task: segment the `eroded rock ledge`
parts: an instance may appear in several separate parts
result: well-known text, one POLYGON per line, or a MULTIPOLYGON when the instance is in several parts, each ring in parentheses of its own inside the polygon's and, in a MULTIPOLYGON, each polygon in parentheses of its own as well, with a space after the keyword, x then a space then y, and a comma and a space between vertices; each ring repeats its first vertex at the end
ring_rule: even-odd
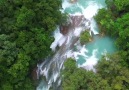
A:
POLYGON ((60 25, 60 32, 64 35, 66 35, 70 29, 75 29, 76 27, 80 27, 89 28, 88 25, 89 27, 90 23, 84 16, 85 15, 69 15, 69 19, 66 23, 65 25, 60 25), (87 26, 86 24, 87 21, 87 26))

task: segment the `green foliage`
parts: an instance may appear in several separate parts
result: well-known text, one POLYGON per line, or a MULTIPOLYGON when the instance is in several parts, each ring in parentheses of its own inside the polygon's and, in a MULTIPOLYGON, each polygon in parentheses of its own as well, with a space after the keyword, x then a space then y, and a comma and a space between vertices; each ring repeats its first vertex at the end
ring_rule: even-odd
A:
POLYGON ((98 63, 96 67, 97 71, 97 72, 103 79, 107 80, 109 85, 111 86, 112 90, 128 90, 129 88, 129 72, 128 68, 123 65, 122 64, 123 60, 120 54, 121 53, 115 53, 117 54, 109 55, 107 56, 102 58, 98 63))
POLYGON ((128 43, 129 35, 129 26, 128 28, 129 24, 129 20, 128 22, 129 18, 129 13, 122 15, 122 17, 118 18, 117 19, 115 24, 114 25, 115 28, 114 28, 116 32, 115 36, 116 35, 120 37, 117 39, 117 44, 120 46, 118 47, 124 50, 128 50, 129 48, 129 43, 128 45, 129 41, 128 43))
POLYGON ((88 71, 81 68, 77 68, 75 64, 76 64, 74 60, 70 58, 71 59, 67 59, 67 60, 64 64, 65 67, 63 71, 62 72, 62 77, 63 81, 62 84, 63 90, 128 90, 129 88, 129 70, 124 63, 124 61, 122 57, 121 58, 122 54, 121 52, 110 55, 103 56, 103 58, 99 60, 98 64, 95 66, 96 70, 96 72, 88 71))
POLYGON ((101 9, 100 9, 98 13, 95 17, 96 20, 100 29, 100 33, 103 33, 108 34, 112 33, 111 30, 113 30, 114 18, 111 13, 111 12, 103 8, 101 9))
POLYGON ((70 18, 68 14, 66 13, 64 13, 61 20, 61 24, 59 25, 66 26, 70 23, 70 18))
POLYGON ((102 78, 98 76, 98 75, 91 71, 87 71, 81 68, 77 68, 75 64, 75 60, 74 60, 70 58, 71 59, 67 59, 67 60, 64 64, 65 68, 62 73, 63 82, 62 84, 63 90, 111 90, 111 89, 108 85, 106 80, 102 80, 102 78))
POLYGON ((100 28, 100 31, 113 37, 116 38, 116 44, 119 50, 126 52, 126 56, 121 56, 124 57, 125 60, 123 60, 127 62, 125 63, 129 63, 129 51, 128 53, 129 45, 129 41, 128 43, 129 35, 129 20, 128 22, 129 18, 129 11, 128 13, 129 9, 128 10, 129 6, 129 0, 122 0, 124 1, 118 0, 106 0, 107 6, 109 8, 105 9, 100 9, 98 13, 95 17, 100 28))
POLYGON ((128 7, 129 9, 129 2, 128 4, 129 0, 121 0, 123 1, 119 0, 106 0, 107 6, 110 11, 111 9, 112 14, 117 17, 118 17, 124 14, 125 12, 126 14, 129 10, 128 7))
POLYGON ((129 0, 121 0, 123 1, 119 0, 114 0, 114 4, 115 4, 117 10, 120 11, 126 11, 127 10, 128 12, 129 5, 128 1, 129 3, 129 0))
POLYGON ((63 17, 60 11, 61 5, 61 0, 49 0, 45 1, 39 0, 0 0, 0 90, 34 90, 34 84, 33 86, 32 81, 30 78, 31 68, 35 65, 37 61, 51 54, 50 45, 52 43, 53 39, 50 35, 56 27, 56 25, 61 23, 63 17))
POLYGON ((88 31, 85 31, 81 33, 80 38, 80 43, 83 44, 87 43, 91 37, 88 31))

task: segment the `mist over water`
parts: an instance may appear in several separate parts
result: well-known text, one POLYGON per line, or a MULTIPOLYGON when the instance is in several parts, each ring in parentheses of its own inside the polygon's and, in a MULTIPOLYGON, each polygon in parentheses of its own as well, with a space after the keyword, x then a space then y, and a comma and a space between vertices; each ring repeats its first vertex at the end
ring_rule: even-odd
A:
POLYGON ((68 0, 63 0, 62 3, 63 10, 60 11, 68 13, 71 16, 80 16, 82 15, 89 21, 85 21, 84 23, 86 27, 77 27, 73 29, 75 30, 70 30, 66 36, 62 35, 59 30, 59 26, 54 32, 54 36, 55 40, 54 41, 51 45, 50 48, 55 52, 56 50, 56 54, 48 61, 47 60, 42 63, 43 64, 38 65, 38 72, 40 76, 44 76, 45 80, 41 81, 41 82, 37 88, 37 90, 49 90, 51 86, 52 86, 54 90, 59 90, 61 89, 60 86, 61 83, 60 72, 63 67, 63 64, 66 59, 70 57, 75 59, 78 65, 78 67, 82 67, 88 70, 92 70, 95 71, 94 66, 95 65, 96 65, 101 56, 107 53, 114 53, 116 50, 113 39, 107 36, 101 37, 97 34, 99 34, 99 29, 97 25, 95 20, 94 20, 93 16, 95 16, 100 8, 104 8, 106 7, 105 0, 77 0, 77 2, 73 3, 69 3, 68 0), (72 45, 72 42, 76 41, 76 39, 80 36, 81 32, 85 30, 86 28, 90 28, 90 30, 89 34, 93 37, 93 41, 90 42, 82 46, 80 44, 78 40, 75 44, 76 45, 72 45), (57 52, 56 48, 58 45, 59 49, 57 52))

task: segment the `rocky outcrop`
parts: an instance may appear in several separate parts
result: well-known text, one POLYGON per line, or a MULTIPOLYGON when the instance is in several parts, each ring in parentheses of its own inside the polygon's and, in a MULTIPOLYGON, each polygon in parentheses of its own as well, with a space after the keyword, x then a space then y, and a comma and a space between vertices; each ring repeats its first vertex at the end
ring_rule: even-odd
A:
POLYGON ((63 33, 61 34, 66 35, 68 32, 69 26, 60 26, 60 33, 63 33))
POLYGON ((84 16, 82 15, 78 15, 80 16, 70 16, 71 20, 72 21, 71 26, 75 28, 76 27, 83 26, 85 20, 86 20, 84 16))
POLYGON ((70 3, 74 3, 78 1, 76 0, 69 0, 70 3))
MULTIPOLYGON (((69 19, 67 23, 65 24, 67 25, 60 25, 60 32, 64 35, 66 35, 68 33, 69 29, 75 29, 77 27, 81 27, 79 26, 83 27, 87 27, 87 25, 84 25, 87 23, 84 23, 89 21, 82 15, 72 15, 70 16, 69 17, 70 21, 69 19)), ((88 22, 88 24, 89 24, 89 23, 88 22)))
POLYGON ((37 77, 37 71, 38 67, 36 65, 35 69, 34 67, 31 73, 32 78, 33 80, 37 80, 38 78, 37 79, 38 75, 37 77))

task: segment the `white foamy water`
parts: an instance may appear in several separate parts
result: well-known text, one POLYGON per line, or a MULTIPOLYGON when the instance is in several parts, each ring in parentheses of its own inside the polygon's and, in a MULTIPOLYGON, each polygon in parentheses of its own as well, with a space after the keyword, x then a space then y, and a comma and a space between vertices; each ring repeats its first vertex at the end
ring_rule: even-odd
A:
POLYGON ((56 31, 55 29, 54 35, 54 39, 55 39, 53 43, 52 43, 50 47, 54 52, 56 48, 58 46, 60 46, 65 42, 66 38, 66 37, 61 34, 59 29, 58 27, 56 31))
MULTIPOLYGON (((93 20, 93 16, 95 16, 100 8, 104 8, 103 7, 102 5, 98 5, 96 2, 93 1, 89 2, 87 7, 85 7, 85 8, 78 4, 75 4, 79 6, 77 7, 80 7, 82 11, 82 13, 75 12, 75 15, 80 15, 80 14, 84 15, 84 17, 90 21, 90 26, 89 24, 90 29, 93 33, 94 35, 99 34, 97 28, 98 28, 96 23, 94 19, 93 20)), ((89 51, 84 47, 86 46, 84 46, 77 52, 78 51, 71 53, 70 54, 69 58, 71 55, 72 59, 73 57, 77 60, 76 61, 79 59, 79 55, 83 56, 84 59, 85 57, 85 63, 84 63, 81 65, 78 64, 78 67, 82 67, 88 70, 92 70, 95 71, 94 66, 95 65, 96 65, 98 60, 97 55, 96 56, 97 51, 98 50, 94 49, 91 56, 90 57, 85 54, 89 51)), ((82 29, 80 28, 75 28, 74 34, 76 35, 74 36, 80 36, 80 35, 82 31, 82 29)), ((87 27, 89 23, 86 23, 87 27)), ((90 33, 91 35, 91 32, 90 33)))
POLYGON ((74 14, 70 14, 68 15, 75 16, 79 16, 83 15, 83 14, 79 12, 75 12, 74 14))
POLYGON ((78 65, 78 67, 82 67, 88 70, 93 70, 95 72, 94 66, 97 64, 98 60, 98 58, 96 58, 97 49, 94 49, 92 53, 92 56, 89 57, 85 59, 87 61, 81 65, 78 65))
POLYGON ((67 1, 69 0, 63 0, 62 6, 63 10, 68 7, 72 6, 72 4, 67 1))
POLYGON ((94 15, 97 14, 98 9, 100 8, 97 4, 91 3, 87 8, 83 9, 83 14, 85 17, 86 18, 90 20, 92 18, 93 18, 94 15))
POLYGON ((83 46, 79 52, 74 52, 74 56, 76 60, 78 59, 78 55, 81 55, 85 57, 86 59, 87 55, 85 53, 89 51, 85 48, 85 45, 83 45, 83 46))
MULTIPOLYGON (((85 8, 78 4, 75 4, 82 9, 82 13, 78 12, 73 13, 75 14, 69 14, 72 16, 77 16, 84 15, 84 17, 90 21, 90 23, 86 22, 85 25, 88 26, 89 24, 90 29, 94 34, 98 34, 98 31, 96 30, 97 26, 95 20, 93 19, 93 15, 94 17, 97 13, 99 8, 101 8, 103 7, 98 5, 94 2, 90 2, 88 6, 85 8)), ((67 57, 67 58, 71 57, 76 59, 76 62, 78 58, 79 59, 78 55, 79 56, 80 55, 84 57, 85 59, 85 63, 81 65, 77 65, 80 67, 82 67, 89 70, 94 70, 93 67, 97 62, 98 58, 97 60, 96 56, 94 52, 97 50, 94 50, 93 55, 90 57, 89 58, 86 54, 87 51, 88 53, 88 51, 85 47, 84 45, 80 50, 75 52, 69 51, 65 54, 67 57)), ((57 46, 60 46, 67 40, 66 44, 69 44, 69 37, 67 37, 67 38, 62 35, 59 31, 60 30, 56 30, 56 31, 54 35, 55 40, 52 44, 50 48, 52 48, 53 52, 57 46)), ((75 36, 79 37, 81 33, 83 30, 83 28, 81 27, 77 27, 76 29, 75 27, 74 34, 75 36)), ((65 0, 64 0, 63 4, 61 5, 63 5, 63 9, 67 8, 72 6, 74 4, 71 4, 65 0)))
MULTIPOLYGON (((91 31, 92 31, 94 35, 99 34, 98 29, 98 27, 94 19, 92 17, 90 27, 91 27, 91 31)), ((90 31, 90 33, 91 33, 91 32, 90 31)))
POLYGON ((75 36, 79 37, 82 31, 82 28, 80 27, 76 28, 75 27, 74 34, 75 36))
POLYGON ((73 58, 74 57, 73 54, 72 50, 68 50, 70 51, 66 52, 65 56, 68 58, 73 58))
MULTIPOLYGON (((99 51, 96 49, 94 49, 91 56, 90 56, 86 54, 90 52, 88 50, 85 46, 85 45, 81 47, 81 46, 76 43, 75 45, 77 49, 76 51, 70 50, 73 48, 69 47, 73 45, 70 43, 73 43, 75 38, 79 37, 81 33, 84 28, 80 27, 76 28, 73 29, 75 30, 71 33, 68 33, 67 37, 62 35, 59 30, 59 28, 58 27, 56 31, 55 29, 54 36, 55 40, 54 41, 51 45, 50 48, 54 51, 55 51, 57 46, 61 46, 63 45, 65 47, 61 47, 52 58, 53 59, 47 60, 46 60, 39 66, 38 67, 38 72, 41 72, 38 74, 44 75, 46 79, 40 83, 38 87, 37 86, 37 90, 49 90, 51 86, 54 86, 55 89, 53 90, 61 90, 57 88, 59 87, 61 82, 60 75, 60 71, 63 66, 63 64, 66 59, 67 58, 71 57, 77 60, 79 59, 79 56, 83 56, 83 57, 85 61, 83 64, 78 64, 78 67, 82 67, 88 70, 92 70, 95 71, 94 66, 95 65, 97 64, 98 59, 96 55, 96 53, 99 51), (66 43, 65 44, 65 45, 62 44, 66 43)), ((96 30, 96 24, 93 19, 93 16, 97 13, 99 8, 102 8, 102 6, 97 3, 97 0, 79 0, 75 3, 69 3, 68 0, 63 0, 62 6, 63 10, 60 10, 63 12, 61 13, 66 12, 70 15, 74 16, 75 15, 84 15, 85 18, 89 20, 89 22, 85 22, 84 25, 88 27, 90 27, 91 31, 95 34, 99 33, 96 30), (84 4, 85 5, 82 5, 80 4, 84 4), (85 2, 83 3, 81 2, 85 2)))

